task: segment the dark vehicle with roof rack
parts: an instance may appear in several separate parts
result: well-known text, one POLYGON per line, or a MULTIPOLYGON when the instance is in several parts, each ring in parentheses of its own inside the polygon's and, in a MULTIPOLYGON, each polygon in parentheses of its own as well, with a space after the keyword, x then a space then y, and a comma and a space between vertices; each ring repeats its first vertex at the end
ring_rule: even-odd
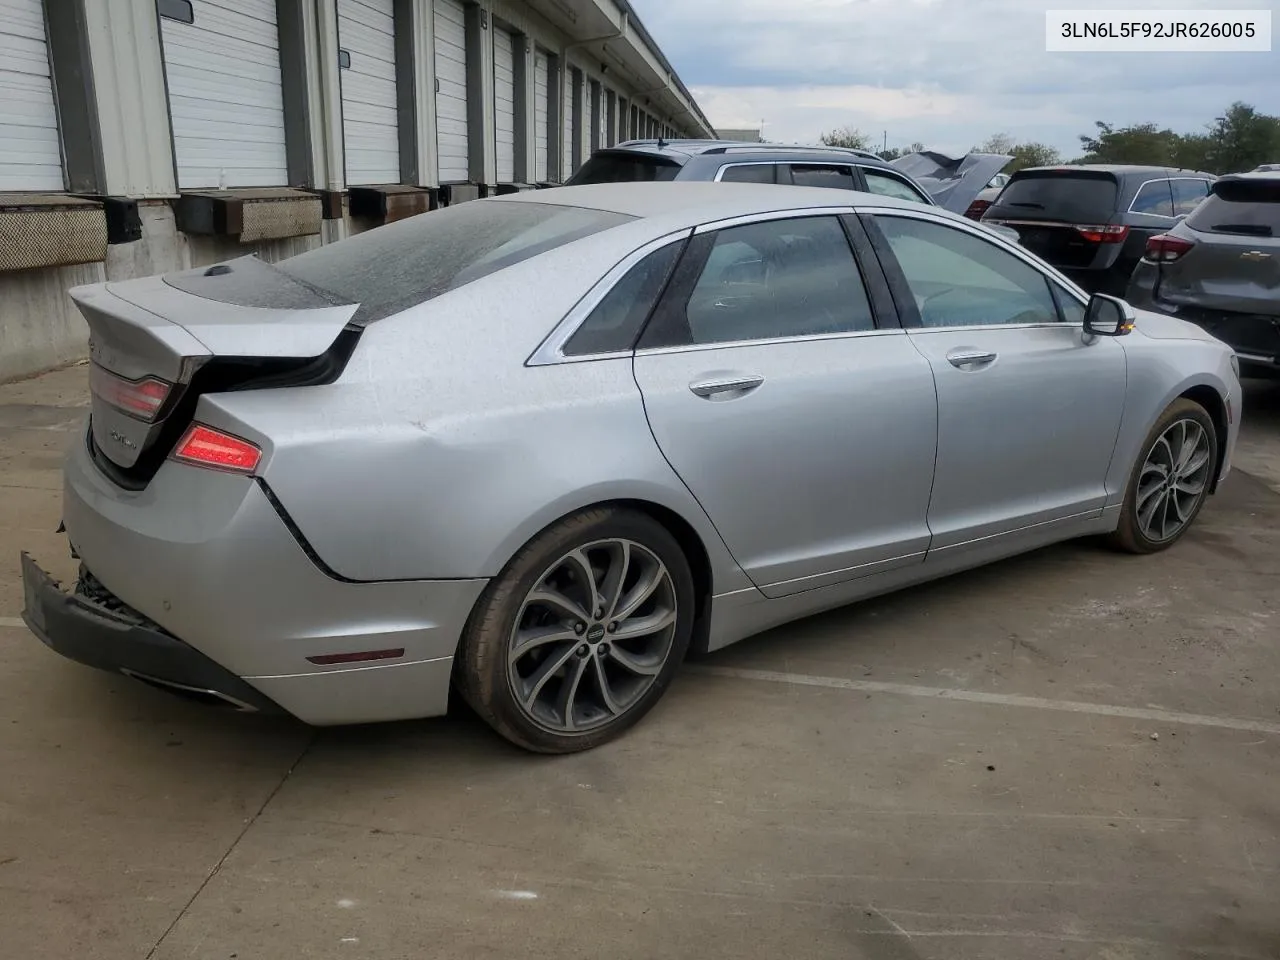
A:
POLYGON ((982 222, 1000 224, 1016 229, 1024 246, 1070 276, 1086 290, 1123 296, 1132 272, 1143 256, 1148 239, 1172 228, 1180 216, 1191 212, 1207 196, 1215 174, 1160 166, 1114 165, 1064 165, 1018 170, 982 216, 982 222))
POLYGON ((915 201, 961 213, 1011 157, 973 153, 961 159, 925 154, 933 160, 921 166, 930 175, 918 180, 871 152, 840 147, 750 143, 735 141, 682 139, 631 140, 595 152, 565 184, 571 186, 602 183, 652 181, 717 181, 833 187, 915 201))

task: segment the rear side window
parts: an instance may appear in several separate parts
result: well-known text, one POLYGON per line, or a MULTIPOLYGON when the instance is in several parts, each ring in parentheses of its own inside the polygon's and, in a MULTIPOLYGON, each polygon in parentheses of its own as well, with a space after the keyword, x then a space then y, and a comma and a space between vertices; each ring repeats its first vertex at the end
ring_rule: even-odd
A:
POLYGON ((824 165, 792 164, 791 169, 791 177, 793 185, 837 188, 849 190, 857 189, 851 167, 836 165, 824 165))
POLYGON ((931 203, 926 198, 908 184, 899 178, 863 167, 863 172, 868 192, 921 203, 931 203))
POLYGON ((1252 180, 1217 181, 1213 184, 1210 195, 1189 216, 1186 223, 1194 229, 1201 232, 1263 237, 1280 237, 1280 177, 1252 180))
POLYGON ((628 216, 604 211, 530 202, 483 200, 461 204, 396 222, 282 261, 277 268, 286 275, 344 302, 360 304, 352 320, 365 324, 393 314, 532 257, 634 219, 628 216))
POLYGON ((1056 220, 1072 223, 1104 223, 1114 214, 1117 204, 1117 183, 1112 175, 1087 172, 1068 172, 1049 171, 1014 175, 988 212, 987 217, 1056 220))
POLYGON ((690 343, 705 344, 841 333, 875 329, 871 308, 856 261, 839 221, 833 217, 809 217, 748 224, 719 230, 685 308, 686 327, 680 332, 690 343))
POLYGON ((719 178, 722 182, 743 182, 772 184, 776 182, 776 164, 743 164, 727 166, 721 170, 719 178))
POLYGON ((583 356, 631 350, 645 321, 655 305, 679 256, 683 243, 677 240, 650 254, 637 264, 610 290, 566 343, 562 351, 565 356, 583 356))
POLYGON ((1165 179, 1148 181, 1141 186, 1130 206, 1130 212, 1172 218, 1174 214, 1170 181, 1165 179))
POLYGON ((1201 179, 1185 178, 1178 178, 1171 181, 1175 216, 1190 214, 1195 208, 1206 196, 1210 185, 1209 181, 1201 179))
POLYGON ((641 182, 670 181, 675 179, 681 168, 676 162, 663 157, 631 153, 596 153, 567 181, 565 185, 580 185, 621 182, 641 182))

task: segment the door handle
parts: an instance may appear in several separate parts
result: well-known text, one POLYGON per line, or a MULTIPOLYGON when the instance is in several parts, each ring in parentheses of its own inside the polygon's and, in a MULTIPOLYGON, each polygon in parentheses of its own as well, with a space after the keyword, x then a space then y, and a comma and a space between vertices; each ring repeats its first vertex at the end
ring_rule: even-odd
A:
POLYGON ((689 385, 689 389, 697 396, 708 399, 724 393, 751 391, 765 382, 762 376, 751 375, 725 379, 694 382, 689 385))
POLYGON ((997 353, 985 351, 976 351, 958 350, 947 354, 947 361, 959 369, 984 368, 997 359, 997 353))

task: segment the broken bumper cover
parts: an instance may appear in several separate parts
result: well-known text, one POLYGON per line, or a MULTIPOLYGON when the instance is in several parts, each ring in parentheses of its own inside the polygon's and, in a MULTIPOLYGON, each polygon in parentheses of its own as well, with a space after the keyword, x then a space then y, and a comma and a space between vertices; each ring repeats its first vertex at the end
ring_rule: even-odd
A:
POLYGON ((285 713, 279 706, 243 680, 117 600, 109 606, 95 598, 94 583, 82 581, 75 593, 68 593, 24 551, 21 558, 25 602, 22 616, 29 629, 49 648, 67 658, 98 669, 127 675, 149 684, 192 699, 249 712, 285 713))

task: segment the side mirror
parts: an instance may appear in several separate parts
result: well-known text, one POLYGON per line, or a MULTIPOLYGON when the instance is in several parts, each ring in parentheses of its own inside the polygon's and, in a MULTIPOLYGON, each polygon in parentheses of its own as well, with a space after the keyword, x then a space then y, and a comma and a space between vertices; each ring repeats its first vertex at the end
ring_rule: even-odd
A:
POLYGON ((1132 307, 1122 299, 1104 294, 1094 293, 1087 306, 1084 322, 1084 331, 1090 335, 1115 337, 1127 335, 1132 331, 1136 322, 1136 314, 1132 307))

